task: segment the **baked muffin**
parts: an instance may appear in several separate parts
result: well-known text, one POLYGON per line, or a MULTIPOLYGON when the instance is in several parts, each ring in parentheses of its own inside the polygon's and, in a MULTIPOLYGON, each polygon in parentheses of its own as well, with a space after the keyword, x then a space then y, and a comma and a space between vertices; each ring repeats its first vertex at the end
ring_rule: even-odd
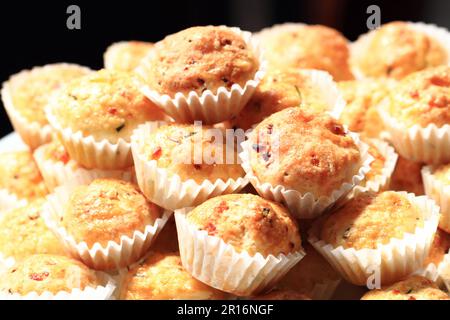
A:
POLYGON ((8 152, 0 153, 0 188, 2 188, 22 199, 31 200, 37 199, 46 195, 47 194, 47 190, 37 166, 34 161, 30 151, 14 151, 8 152))
POLYGON ((349 51, 348 40, 340 33, 336 30, 325 26, 319 25, 285 24, 277 26, 264 30, 258 34, 258 39, 264 51, 265 57, 269 63, 269 68, 281 69, 285 68, 308 69, 314 69, 326 71, 330 73, 336 81, 351 80, 353 76, 350 70, 349 63, 349 51))
POLYGON ((217 300, 226 298, 227 294, 208 286, 194 278, 183 268, 179 255, 174 253, 153 253, 142 262, 130 269, 124 278, 121 291, 121 299, 130 300, 217 300))
POLYGON ((312 300, 307 295, 303 294, 290 290, 274 290, 270 292, 269 293, 254 297, 250 300, 312 300))
POLYGON ((160 218, 162 214, 162 209, 147 200, 139 190, 137 186, 129 182, 112 179, 97 179, 88 185, 82 186, 78 186, 72 193, 69 200, 65 206, 63 215, 60 223, 75 240, 77 242, 86 242, 88 247, 92 247, 96 242, 102 246, 106 246, 110 240, 120 244, 122 236, 133 237, 133 233, 136 231, 144 232, 146 226, 154 224, 157 218, 160 218))
POLYGON ((444 164, 436 167, 434 169, 432 173, 433 174, 433 178, 435 179, 443 185, 450 185, 450 164, 444 164))
POLYGON ((425 195, 424 188, 422 179, 421 170, 424 164, 411 161, 399 155, 395 169, 392 175, 390 185, 390 189, 396 191, 405 191, 410 193, 414 193, 416 196, 425 195))
POLYGON ((112 143, 116 143, 121 138, 128 142, 133 131, 139 124, 149 121, 162 120, 166 116, 152 102, 139 92, 131 74, 123 72, 108 70, 101 70, 73 81, 55 97, 50 106, 50 114, 53 121, 52 125, 62 129, 69 128, 74 132, 80 131, 83 136, 92 136, 96 141, 107 140, 112 143))
POLYGON ((437 285, 430 280, 420 276, 412 276, 380 290, 374 290, 367 293, 362 297, 362 300, 449 300, 449 296, 438 288, 437 285))
POLYGON ((330 196, 333 191, 340 188, 343 183, 351 182, 353 176, 357 174, 362 164, 361 154, 354 140, 345 130, 342 124, 328 115, 308 111, 303 108, 294 107, 285 109, 268 117, 257 126, 249 138, 251 147, 250 154, 250 165, 254 175, 258 178, 261 183, 269 183, 273 186, 281 185, 288 189, 296 190, 302 194, 310 192, 317 198, 330 196))
MULTIPOLYGON (((209 126, 203 126, 176 124, 168 124, 160 127, 150 134, 145 140, 142 152, 146 161, 150 161, 155 160, 158 168, 162 168, 168 171, 169 175, 178 175, 184 181, 191 179, 200 184, 206 180, 214 182, 219 179, 226 181, 230 179, 236 180, 244 175, 244 171, 237 161, 237 156, 236 149, 229 148, 225 143, 225 136, 221 136, 222 141, 215 141, 208 132, 213 128, 209 126), (234 160, 232 164, 227 164, 227 156, 234 160), (193 150, 200 150, 201 154, 193 150)), ((215 132, 223 133, 217 128, 215 132)))
POLYGON ((283 70, 272 70, 267 73, 242 111, 235 118, 231 119, 231 125, 246 130, 250 128, 272 114, 289 107, 303 106, 306 108, 311 108, 320 112, 327 111, 331 108, 324 98, 321 91, 314 83, 308 74, 293 68, 287 68, 283 70))
POLYGON ((417 125, 423 128, 431 124, 441 127, 450 123, 450 66, 442 66, 440 67, 432 68, 412 74, 398 82, 395 90, 391 92, 388 103, 386 107, 390 115, 406 127, 410 127, 417 125))
POLYGON ((215 94, 220 87, 231 88, 234 83, 244 87, 246 82, 253 79, 259 67, 259 61, 253 50, 240 34, 234 30, 223 26, 203 26, 189 28, 168 36, 160 42, 156 43, 154 51, 145 60, 149 67, 140 73, 144 81, 151 88, 161 94, 165 94, 173 98, 177 92, 187 95, 192 90, 200 96, 204 91, 209 90, 215 94))
POLYGON ((104 65, 106 69, 128 72, 132 72, 139 65, 141 61, 150 51, 154 47, 153 43, 138 41, 122 41, 111 44, 106 50, 104 54, 104 65))
POLYGON ((14 209, 0 215, 0 253, 6 257, 12 257, 16 260, 22 259, 33 254, 50 254, 65 255, 65 249, 57 238, 47 226, 41 216, 43 208, 44 200, 38 199, 25 206, 14 209))
POLYGON ((55 139, 39 148, 42 150, 42 157, 44 160, 48 160, 56 163, 56 162, 60 162, 66 165, 71 161, 70 155, 58 139, 55 139))
POLYGON ((20 261, 10 268, 7 272, 0 276, 0 291, 5 291, 11 294, 16 294, 25 295, 32 292, 39 294, 46 292, 56 294, 61 291, 70 292, 74 289, 78 289, 82 290, 88 287, 97 288, 101 283, 94 271, 91 270, 80 262, 74 259, 63 256, 47 254, 37 254, 31 255, 20 261))
POLYGON ((388 244, 391 239, 402 239, 406 233, 414 233, 417 227, 422 227, 424 224, 424 219, 418 206, 410 201, 404 194, 391 191, 381 192, 382 193, 367 192, 361 193, 356 196, 334 212, 315 224, 318 228, 319 238, 334 247, 353 248, 356 250, 365 249, 376 249, 378 245, 388 244))
POLYGON ((301 240, 297 225, 295 221, 284 207, 276 203, 251 194, 229 194, 210 199, 195 208, 187 214, 187 221, 200 230, 206 230, 210 236, 218 237, 231 246, 238 252, 247 252, 251 257, 258 253, 265 257, 269 255, 275 256, 297 252, 301 249, 301 240))
POLYGON ((377 138, 384 129, 383 123, 378 112, 378 106, 388 93, 393 87, 395 82, 384 79, 374 79, 372 80, 348 81, 339 82, 338 87, 342 94, 344 99, 347 103, 340 116, 340 120, 343 124, 347 125, 350 131, 363 133, 372 138, 377 138))
POLYGON ((427 258, 425 261, 425 266, 432 263, 437 267, 443 260, 445 255, 450 253, 450 234, 438 229, 436 233, 427 258))
POLYGON ((339 275, 323 257, 310 245, 308 244, 304 245, 306 256, 291 269, 277 285, 277 288, 285 290, 291 290, 297 293, 306 295, 316 300, 328 299, 333 295, 334 291, 339 283, 341 278, 339 275))
POLYGON ((388 77, 400 79, 414 72, 428 68, 446 64, 449 58, 445 49, 438 41, 430 36, 414 27, 411 23, 395 21, 384 25, 380 28, 374 31, 361 43, 361 38, 355 44, 360 46, 355 48, 355 52, 352 56, 352 64, 363 73, 366 77, 388 77))

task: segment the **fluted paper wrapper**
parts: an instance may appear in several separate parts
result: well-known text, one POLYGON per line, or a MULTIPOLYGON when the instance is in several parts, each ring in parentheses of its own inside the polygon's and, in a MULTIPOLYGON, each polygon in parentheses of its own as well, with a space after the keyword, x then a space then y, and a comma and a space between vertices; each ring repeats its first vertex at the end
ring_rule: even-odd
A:
MULTIPOLYGON (((424 128, 417 125, 411 127, 407 127, 403 125, 386 111, 382 107, 379 111, 385 124, 386 129, 389 133, 389 139, 394 146, 397 152, 403 157, 415 162, 423 162, 429 164, 438 164, 450 162, 450 131, 450 125, 445 125, 441 127, 431 124, 424 128)), ((388 102, 386 100, 383 104, 388 102)))
POLYGON ((85 185, 91 183, 94 179, 111 178, 132 182, 136 181, 134 169, 133 167, 125 170, 112 170, 86 169, 79 166, 75 161, 71 160, 65 164, 61 161, 54 161, 50 159, 46 159, 43 155, 44 150, 39 147, 35 151, 33 155, 39 169, 47 187, 52 192, 56 187, 66 185, 85 185))
POLYGON ((435 179, 432 173, 434 169, 430 166, 423 167, 421 172, 425 191, 426 195, 433 199, 440 207, 441 216, 440 218, 439 227, 448 233, 450 233, 450 185, 446 185, 437 179, 435 179))
POLYGON ((391 239, 388 244, 379 244, 376 249, 364 249, 356 250, 352 248, 345 249, 341 246, 336 248, 322 240, 318 239, 318 230, 313 227, 310 231, 308 240, 321 255, 348 281, 353 284, 361 286, 367 285, 370 278, 375 276, 377 272, 380 276, 381 285, 390 284, 395 282, 421 269, 427 256, 437 228, 439 216, 439 208, 434 201, 425 196, 415 197, 414 194, 409 194, 402 192, 412 203, 418 206, 423 217, 425 226, 416 228, 415 233, 406 233, 402 239, 391 239))
POLYGON ((269 288, 285 275, 294 265, 304 257, 305 253, 300 251, 286 255, 282 254, 276 257, 272 255, 265 257, 258 253, 254 257, 245 252, 238 253, 233 247, 217 237, 209 236, 206 231, 200 231, 188 223, 185 216, 192 208, 184 208, 175 211, 175 216, 180 249, 180 254, 183 266, 192 276, 210 286, 229 293, 239 296, 247 296, 254 295, 264 290, 269 288))
POLYGON ((73 186, 60 186, 55 189, 53 194, 47 197, 48 201, 44 207, 43 218, 46 224, 56 235, 74 257, 78 259, 91 268, 98 270, 108 270, 117 269, 124 267, 133 263, 140 259, 148 250, 172 214, 172 212, 164 211, 162 217, 157 219, 154 224, 145 226, 144 232, 136 230, 131 237, 125 235, 121 236, 119 243, 110 240, 107 245, 103 245, 96 243, 90 247, 84 242, 77 242, 59 223, 60 219, 64 214, 64 207, 75 187, 73 186))
POLYGON ((442 261, 437 265, 433 263, 428 264, 423 268, 416 272, 415 274, 420 275, 429 279, 436 283, 441 288, 444 284, 447 288, 447 290, 450 290, 450 252, 444 256, 442 261))
MULTIPOLYGON (((410 27, 415 30, 423 33, 434 39, 436 41, 442 46, 447 53, 448 60, 446 64, 450 65, 450 34, 448 30, 444 28, 431 24, 427 24, 422 22, 407 22, 410 27)), ((355 42, 351 44, 351 52, 352 60, 356 57, 361 56, 366 47, 369 45, 372 38, 378 30, 373 30, 369 32, 360 36, 355 42)), ((358 80, 361 79, 367 78, 363 71, 354 63, 352 63, 352 71, 355 76, 358 80)))
POLYGON ((349 132, 359 149, 361 154, 361 165, 357 174, 352 177, 351 181, 342 184, 340 188, 333 191, 330 196, 326 197, 323 196, 319 198, 310 192, 303 194, 295 190, 287 189, 281 185, 274 186, 269 183, 262 183, 254 174, 250 164, 250 139, 241 143, 242 151, 239 155, 242 162, 242 166, 246 173, 246 176, 260 195, 264 198, 280 202, 287 206, 290 212, 298 219, 312 219, 317 217, 339 200, 344 198, 350 191, 364 179, 365 175, 370 169, 370 163, 374 160, 368 153, 368 146, 361 142, 357 134, 349 132))
MULTIPOLYGON (((206 90, 199 96, 197 92, 191 90, 187 95, 178 91, 173 98, 166 94, 161 94, 154 90, 144 83, 139 84, 142 93, 145 95, 177 122, 189 123, 198 120, 202 121, 206 124, 212 124, 221 122, 230 119, 234 116, 238 115, 253 94, 256 88, 265 74, 266 64, 257 42, 252 37, 250 32, 240 30, 239 28, 234 27, 229 29, 241 36, 247 44, 255 53, 259 61, 259 68, 252 79, 247 81, 243 87, 238 84, 233 84, 231 88, 223 87, 218 88, 216 94, 210 90, 206 90)), ((136 69, 136 73, 140 74, 145 78, 145 69, 149 67, 148 63, 148 59, 144 59, 142 64, 136 69)))
POLYGON ((181 180, 180 176, 169 172, 163 168, 159 168, 155 160, 148 161, 143 155, 142 149, 148 136, 158 125, 154 123, 147 123, 138 127, 135 131, 132 137, 132 149, 138 185, 143 193, 149 200, 166 209, 173 210, 185 207, 198 205, 210 198, 220 195, 238 192, 248 184, 247 178, 229 179, 226 181, 219 179, 215 181, 206 180, 199 184, 192 179, 185 181, 181 180))

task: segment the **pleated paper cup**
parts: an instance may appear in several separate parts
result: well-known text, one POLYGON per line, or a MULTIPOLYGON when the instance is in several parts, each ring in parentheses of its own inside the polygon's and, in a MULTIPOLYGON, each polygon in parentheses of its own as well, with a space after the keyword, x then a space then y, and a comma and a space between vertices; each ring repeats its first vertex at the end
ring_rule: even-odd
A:
POLYGON ((308 240, 321 255, 350 283, 360 286, 368 285, 371 281, 375 282, 378 275, 381 285, 385 285, 393 283, 421 269, 428 254, 437 228, 439 217, 439 208, 434 201, 424 196, 417 197, 413 194, 409 194, 402 192, 413 204, 418 206, 424 220, 424 227, 417 227, 414 233, 405 233, 403 238, 399 239, 392 238, 387 244, 379 244, 376 249, 362 249, 358 250, 351 248, 335 247, 318 238, 318 232, 317 225, 310 230, 308 240))
POLYGON ((242 163, 242 166, 246 173, 246 176, 257 191, 263 198, 280 202, 287 206, 290 212, 298 219, 312 219, 317 217, 332 206, 339 200, 344 198, 349 192, 365 178, 365 174, 370 170, 370 164, 374 158, 368 154, 368 147, 365 143, 361 142, 357 134, 348 132, 357 145, 361 155, 361 165, 357 174, 352 177, 351 181, 343 183, 340 188, 335 190, 327 197, 323 196, 319 198, 310 192, 302 194, 296 190, 288 189, 281 185, 274 186, 269 183, 260 181, 255 175, 250 164, 251 148, 249 139, 241 143, 242 151, 239 155, 242 163))
POLYGON ((0 218, 2 212, 5 212, 18 207, 26 205, 28 202, 27 200, 18 198, 15 194, 13 194, 6 189, 0 189, 0 218))
MULTIPOLYGON (((258 44, 252 36, 250 32, 240 30, 238 27, 228 28, 243 38, 247 44, 255 53, 259 61, 259 68, 252 79, 247 81, 243 87, 238 84, 233 84, 231 88, 223 87, 218 88, 216 94, 210 90, 206 90, 199 96, 197 92, 191 90, 187 95, 178 91, 173 98, 166 94, 159 93, 144 83, 139 83, 140 91, 162 109, 165 113, 171 117, 177 122, 190 123, 196 120, 202 121, 206 124, 215 124, 230 119, 234 116, 238 115, 253 94, 256 88, 265 74, 266 64, 258 44)), ((150 67, 149 61, 153 53, 151 51, 150 54, 136 70, 136 73, 141 75, 145 80, 146 69, 150 67)), ((227 28, 224 25, 220 28, 227 28)))
POLYGON ((447 290, 450 290, 450 253, 447 253, 439 264, 430 263, 423 268, 416 272, 415 274, 425 277, 433 281, 440 287, 444 285, 447 287, 447 290))
MULTIPOLYGON (((409 127, 403 125, 382 108, 379 109, 380 113, 387 131, 389 132, 389 140, 394 146, 397 152, 403 157, 415 162, 423 162, 429 164, 438 164, 450 162, 450 133, 450 125, 447 124, 441 127, 431 124, 426 127, 421 127, 417 125, 409 127)), ((387 104, 387 99, 383 104, 387 104)))
POLYGON ((180 249, 180 254, 183 266, 192 276, 210 286, 223 291, 239 296, 251 296, 270 288, 279 280, 299 261, 304 257, 305 253, 301 251, 286 255, 282 254, 276 256, 270 255, 265 257, 258 253, 252 257, 246 252, 238 253, 233 247, 217 237, 209 236, 207 232, 198 230, 186 220, 186 213, 194 208, 184 208, 175 211, 175 216, 180 249))
POLYGON ((116 283, 112 277, 102 272, 97 272, 97 275, 101 281, 101 285, 94 287, 88 286, 83 289, 75 288, 69 291, 59 291, 58 293, 54 293, 47 291, 41 293, 33 292, 23 295, 17 293, 11 294, 0 290, 0 300, 109 300, 114 299, 113 293, 116 287, 116 283))
MULTIPOLYGON (((437 26, 433 24, 428 24, 421 22, 407 22, 408 25, 414 30, 418 32, 422 32, 439 43, 444 49, 447 53, 448 60, 446 64, 450 65, 450 33, 447 29, 437 26)), ((369 32, 360 36, 355 42, 351 44, 351 60, 358 59, 363 53, 371 41, 377 31, 378 30, 373 30, 369 32)), ((368 78, 364 73, 355 63, 351 63, 352 71, 355 76, 358 80, 368 78)))
POLYGON ((446 232, 450 234, 450 185, 446 185, 439 180, 434 178, 433 174, 434 168, 431 166, 424 166, 421 172, 425 191, 426 195, 436 201, 436 203, 440 206, 441 212, 439 227, 446 232))
POLYGON ((136 177, 140 188, 143 193, 149 200, 166 209, 173 210, 185 207, 198 205, 210 198, 224 194, 237 193, 248 184, 248 180, 243 177, 235 180, 231 178, 225 181, 218 179, 214 181, 210 180, 205 180, 200 184, 191 179, 185 181, 181 180, 179 175, 171 173, 164 168, 158 167, 157 161, 153 160, 149 161, 143 155, 143 150, 144 144, 149 135, 158 126, 153 123, 147 123, 138 127, 134 132, 132 139, 132 149, 136 172, 136 177))
POLYGON ((110 178, 132 182, 136 182, 134 167, 122 170, 110 170, 90 169, 86 169, 78 165, 73 159, 66 163, 45 158, 43 146, 36 149, 33 155, 37 165, 40 171, 48 190, 53 191, 56 187, 66 185, 86 185, 97 179, 110 178))
POLYGON ((42 216, 47 226, 51 229, 64 245, 73 257, 77 258, 92 269, 101 270, 115 270, 129 265, 140 259, 148 250, 172 214, 170 211, 164 211, 163 215, 155 221, 153 225, 147 225, 143 232, 136 230, 131 237, 124 235, 120 237, 120 242, 109 241, 106 246, 96 242, 93 246, 88 246, 86 242, 77 242, 59 222, 64 215, 64 206, 68 201, 75 187, 73 186, 61 186, 56 188, 52 194, 47 197, 48 201, 44 206, 43 214, 42 216))
POLYGON ((52 135, 52 129, 49 124, 43 125, 37 122, 29 121, 18 112, 14 105, 12 97, 13 92, 18 83, 19 83, 32 73, 47 69, 49 70, 63 66, 68 66, 77 67, 88 72, 92 71, 88 68, 72 64, 62 63, 58 64, 54 64, 41 67, 36 67, 30 70, 25 70, 11 76, 9 80, 3 83, 1 92, 3 104, 15 131, 18 132, 24 142, 33 150, 43 144, 51 141, 52 135))

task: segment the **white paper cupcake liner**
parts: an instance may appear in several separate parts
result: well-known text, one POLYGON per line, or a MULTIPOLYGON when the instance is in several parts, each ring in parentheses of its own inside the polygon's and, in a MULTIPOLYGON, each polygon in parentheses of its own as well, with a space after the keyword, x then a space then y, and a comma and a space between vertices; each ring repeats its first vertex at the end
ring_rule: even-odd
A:
POLYGON ((0 291, 0 300, 109 300, 114 299, 113 293, 114 293, 116 286, 114 279, 105 273, 101 272, 97 272, 97 275, 103 284, 96 287, 86 287, 82 290, 78 288, 75 288, 70 291, 59 291, 57 294, 47 291, 41 293, 31 292, 25 295, 21 295, 16 293, 12 294, 0 291))
POLYGON ((428 264, 423 268, 414 273, 427 278, 435 282, 441 288, 444 284, 447 288, 447 290, 450 290, 450 253, 447 253, 444 257, 442 261, 437 265, 433 263, 428 264))
POLYGON ((448 233, 450 233, 450 185, 446 185, 437 179, 435 179, 432 172, 434 171, 433 167, 429 166, 424 166, 421 171, 425 192, 426 195, 436 201, 436 203, 440 206, 441 212, 439 227, 448 233))
POLYGON ((132 182, 136 182, 135 173, 133 167, 123 170, 112 170, 86 169, 79 166, 75 161, 71 160, 66 164, 61 161, 54 161, 50 159, 46 159, 43 154, 45 150, 40 147, 34 151, 33 155, 39 169, 46 185, 49 190, 53 191, 56 187, 64 185, 71 185, 75 186, 80 185, 85 185, 91 183, 94 179, 111 178, 132 182))
POLYGON ((6 189, 0 189, 0 217, 2 212, 5 212, 18 207, 26 205, 28 201, 24 199, 20 199, 15 195, 11 193, 6 189))
MULTIPOLYGON (((200 96, 194 91, 184 94, 180 92, 176 93, 173 98, 166 94, 161 94, 141 82, 140 86, 141 92, 145 95, 162 109, 167 114, 178 122, 190 123, 196 120, 202 121, 206 124, 212 124, 221 122, 230 119, 234 116, 238 115, 253 94, 255 90, 265 73, 266 64, 258 44, 252 37, 250 32, 240 30, 239 28, 234 27, 229 29, 241 36, 250 48, 255 52, 259 62, 259 68, 252 79, 246 82, 242 88, 239 84, 233 84, 231 88, 220 87, 215 94, 210 90, 203 92, 200 96)), ((145 59, 143 64, 136 69, 136 73, 143 75, 145 79, 145 69, 149 67, 146 62, 149 59, 145 59)), ((226 28, 224 25, 220 27, 226 28)))
MULTIPOLYGON (((444 48, 447 53, 448 59, 447 64, 450 64, 450 33, 447 29, 437 26, 433 24, 428 24, 421 22, 407 22, 410 27, 419 32, 421 32, 427 35, 435 40, 444 48)), ((367 33, 360 36, 356 41, 351 44, 351 61, 356 57, 361 56, 367 46, 369 45, 372 38, 378 30, 372 30, 367 33)), ((357 80, 368 78, 364 73, 355 63, 351 63, 352 71, 355 76, 357 80)))
POLYGON ((248 180, 243 177, 235 180, 230 178, 226 181, 219 179, 215 181, 206 180, 199 184, 192 179, 182 181, 179 175, 170 173, 169 171, 163 168, 159 168, 155 160, 148 161, 142 154, 142 150, 144 143, 148 136, 155 128, 158 125, 154 123, 147 123, 138 127, 134 132, 132 139, 132 149, 136 172, 136 177, 140 188, 143 193, 149 200, 166 209, 173 210, 185 207, 198 205, 210 198, 220 195, 238 192, 248 184, 248 180))
POLYGON ((163 215, 155 221, 153 225, 146 225, 144 232, 138 231, 134 231, 132 238, 125 235, 121 236, 119 243, 110 240, 107 245, 103 245, 96 243, 89 247, 86 242, 76 242, 74 238, 59 224, 60 219, 64 214, 64 207, 75 187, 71 186, 60 186, 55 189, 54 193, 47 197, 48 201, 45 205, 42 216, 47 226, 52 230, 73 256, 80 260, 89 267, 98 270, 118 269, 131 264, 136 261, 144 255, 150 247, 172 214, 172 212, 164 211, 163 215))
POLYGON ((14 106, 12 96, 12 91, 14 88, 14 83, 26 77, 31 73, 46 69, 50 70, 62 66, 75 66, 88 72, 91 71, 89 68, 67 63, 61 63, 37 67, 30 70, 24 70, 10 77, 8 81, 4 82, 2 88, 1 92, 3 104, 10 120, 16 132, 18 132, 24 142, 33 150, 39 146, 50 141, 52 137, 52 127, 48 124, 42 125, 37 122, 33 122, 28 120, 19 113, 14 106))
POLYGON ((364 179, 365 175, 370 169, 370 164, 373 160, 368 151, 368 147, 365 143, 361 142, 357 134, 348 132, 355 142, 361 154, 361 165, 357 174, 353 176, 350 182, 343 183, 340 188, 335 190, 327 197, 323 196, 319 198, 310 192, 303 194, 295 190, 285 188, 281 185, 274 186, 269 183, 262 183, 254 174, 250 164, 251 150, 249 139, 241 143, 242 151, 239 155, 243 168, 247 175, 246 176, 261 196, 264 198, 280 202, 287 206, 290 212, 298 219, 312 219, 317 217, 334 204, 340 199, 344 198, 350 191, 364 179))
POLYGON ((345 249, 341 246, 336 248, 322 240, 318 240, 317 231, 313 227, 310 231, 308 240, 314 247, 346 280, 353 284, 362 286, 367 285, 368 280, 378 272, 380 279, 382 285, 386 284, 390 284, 422 268, 425 260, 428 255, 438 223, 439 217, 439 208, 434 201, 424 196, 416 197, 412 194, 401 192, 404 195, 413 203, 419 207, 424 219, 424 227, 417 227, 414 233, 405 233, 403 239, 391 239, 388 244, 379 244, 376 249, 364 249, 356 250, 352 248, 345 249))
POLYGON ((281 254, 276 257, 272 255, 265 257, 258 253, 252 257, 246 252, 238 253, 233 247, 217 237, 209 236, 206 231, 197 230, 194 225, 190 225, 185 216, 193 208, 184 208, 175 211, 175 216, 180 249, 180 254, 183 266, 192 276, 208 285, 223 291, 231 293, 238 296, 247 296, 254 295, 265 289, 269 288, 285 275, 294 265, 304 257, 305 253, 301 251, 287 255, 281 254))

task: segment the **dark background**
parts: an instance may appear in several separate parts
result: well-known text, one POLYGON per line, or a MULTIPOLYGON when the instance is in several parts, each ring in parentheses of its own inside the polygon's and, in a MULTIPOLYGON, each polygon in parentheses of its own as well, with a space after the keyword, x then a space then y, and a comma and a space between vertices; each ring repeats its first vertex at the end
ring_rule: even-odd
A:
MULTIPOLYGON (((291 22, 302 22, 314 24, 324 24, 338 29, 352 41, 360 34, 367 32, 366 21, 367 17, 366 10, 369 5, 376 4, 380 6, 382 23, 394 20, 422 21, 436 24, 450 28, 450 0, 403 0, 391 1, 341 0, 303 0, 293 1, 271 0, 239 0, 217 1, 212 0, 180 1, 139 1, 135 0, 119 1, 22 1, 0 1, 1 58, 0 63, 0 82, 6 80, 8 76, 23 69, 55 62, 73 62, 95 68, 102 68, 102 55, 106 47, 113 42, 123 40, 143 40, 155 42, 168 34, 193 25, 222 24, 238 26, 249 31, 257 31, 274 23, 291 22), (71 4, 78 4, 81 9, 81 30, 67 30, 66 25, 66 9, 71 4)), ((12 130, 3 108, 0 108, 0 137, 12 130)))

